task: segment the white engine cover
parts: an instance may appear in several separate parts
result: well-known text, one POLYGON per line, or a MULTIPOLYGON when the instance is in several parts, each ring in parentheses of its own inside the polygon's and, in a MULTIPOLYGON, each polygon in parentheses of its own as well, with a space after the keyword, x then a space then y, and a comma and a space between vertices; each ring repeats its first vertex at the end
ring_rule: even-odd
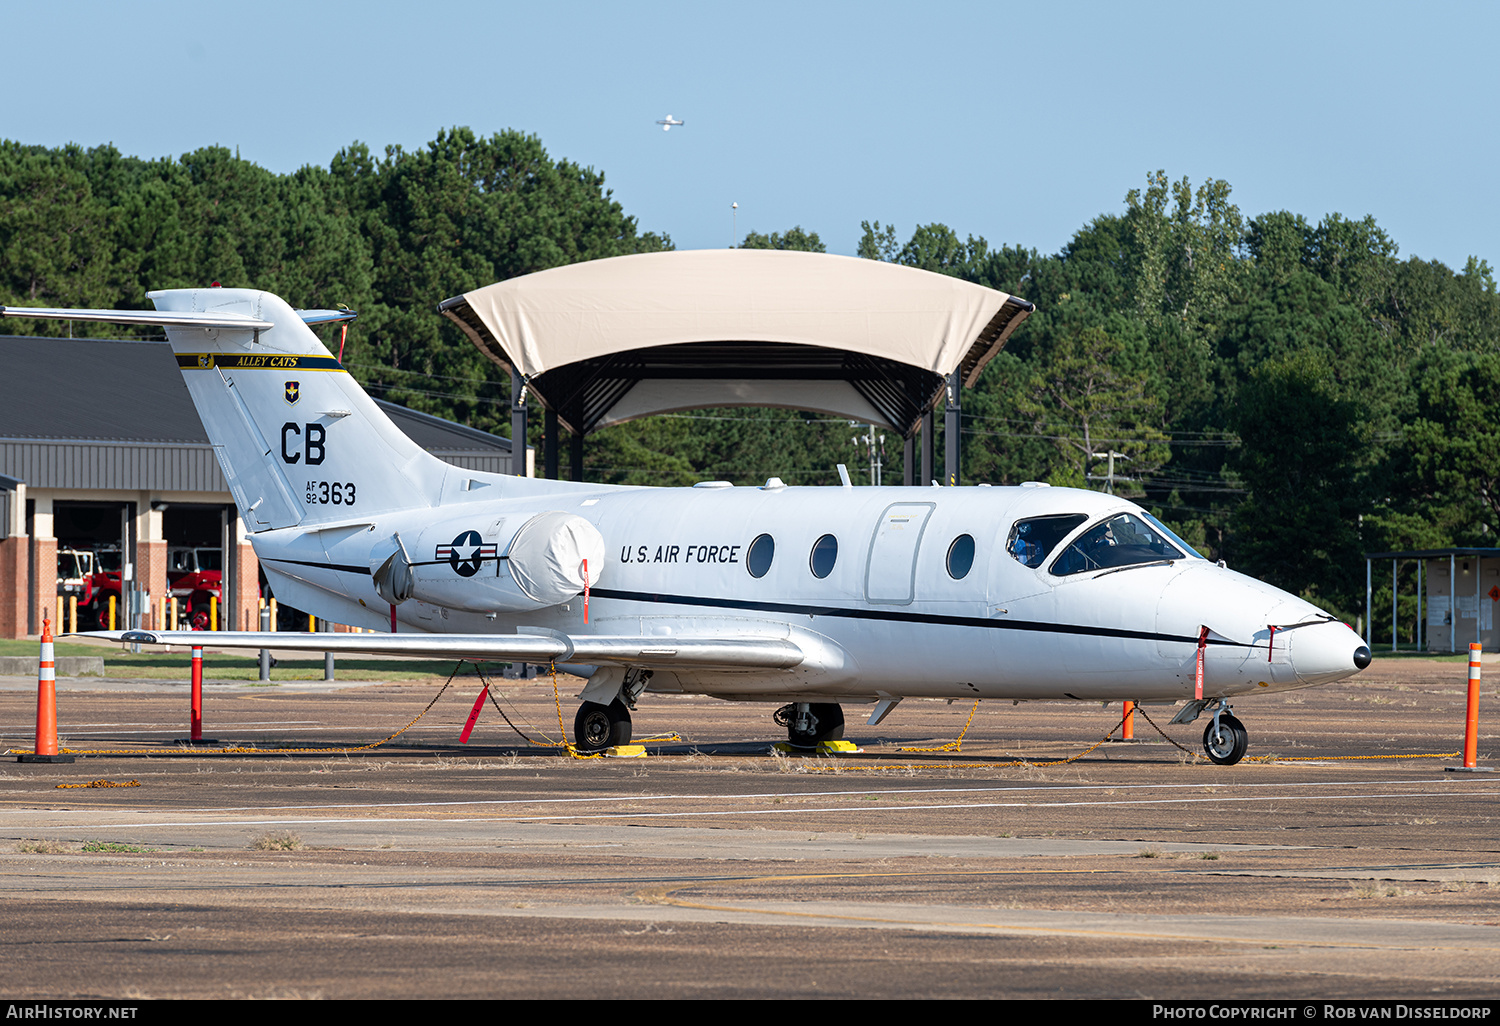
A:
MULTIPOLYGON (((560 511, 549 511, 527 516, 502 517, 479 525, 473 519, 447 520, 422 529, 414 544, 406 544, 412 571, 411 598, 451 609, 485 613, 545 609, 568 601, 599 581, 605 566, 605 541, 596 526, 579 516, 560 511)), ((396 545, 390 538, 371 550, 372 566, 389 558, 396 545)))

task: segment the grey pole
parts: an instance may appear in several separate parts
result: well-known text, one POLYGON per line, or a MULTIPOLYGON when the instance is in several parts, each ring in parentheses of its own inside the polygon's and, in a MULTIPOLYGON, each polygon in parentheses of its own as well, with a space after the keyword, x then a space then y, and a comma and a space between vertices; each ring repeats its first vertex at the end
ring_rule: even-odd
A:
MULTIPOLYGON (((333 651, 325 651, 324 658, 324 681, 332 681, 335 679, 335 657, 333 651)), ((321 619, 316 623, 320 632, 328 632, 330 628, 329 622, 321 619)))
POLYGON ((1392 653, 1397 652, 1397 614, 1398 604, 1397 595, 1398 583, 1397 576, 1398 560, 1394 557, 1392 561, 1393 566, 1392 625, 1392 653))
POLYGON ((526 476, 526 466, 527 412, 525 404, 525 387, 519 370, 512 368, 511 379, 511 473, 516 476, 526 476))
POLYGON ((916 485, 917 469, 915 465, 916 455, 915 439, 913 434, 908 434, 904 437, 903 446, 903 485, 909 487, 916 485))
MULTIPOLYGON (((259 680, 263 682, 270 682, 270 650, 262 647, 259 651, 259 680)), ((259 612, 259 629, 263 632, 269 631, 270 621, 270 612, 268 607, 262 607, 259 612)))
POLYGON ((959 373, 956 369, 948 377, 945 413, 945 485, 952 487, 959 485, 961 445, 961 413, 959 391, 960 386, 959 373))
POLYGON ((921 444, 921 477, 918 485, 925 487, 934 479, 935 449, 935 416, 932 409, 923 414, 921 431, 922 435, 921 444))
POLYGON ((1367 557, 1366 605, 1365 629, 1366 637, 1365 636, 1366 645, 1373 650, 1372 595, 1372 560, 1367 557))
POLYGON ((1418 652, 1423 651, 1422 641, 1424 617, 1423 610, 1425 595, 1423 587, 1423 572, 1424 560, 1419 558, 1417 562, 1417 615, 1415 632, 1416 638, 1416 647, 1418 652))
POLYGON ((1450 553, 1450 583, 1449 612, 1448 616, 1450 627, 1450 652, 1457 653, 1456 644, 1456 554, 1450 553))
POLYGON ((1476 596, 1475 613, 1476 629, 1475 642, 1482 644, 1481 619, 1481 608, 1480 604, 1482 600, 1481 583, 1482 558, 1476 555, 1475 562, 1476 596))

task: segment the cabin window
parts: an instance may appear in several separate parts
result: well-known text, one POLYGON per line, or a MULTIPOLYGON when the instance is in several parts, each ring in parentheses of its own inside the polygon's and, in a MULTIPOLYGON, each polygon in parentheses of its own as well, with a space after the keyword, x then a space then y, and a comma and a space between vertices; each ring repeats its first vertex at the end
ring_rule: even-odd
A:
POLYGON ((769 571, 774 557, 774 539, 768 534, 761 534, 754 539, 749 548, 746 555, 746 568, 753 578, 761 578, 769 571))
POLYGON ((948 549, 946 561, 947 572, 954 580, 960 580, 967 576, 972 567, 975 554, 975 542, 971 535, 963 534, 954 540, 948 549))
POLYGON ((836 564, 838 547, 837 539, 832 534, 825 534, 816 541, 810 553, 810 566, 812 574, 819 579, 823 579, 829 576, 836 564))
POLYGON ((1051 573, 1061 576, 1098 570, 1187 558, 1184 553, 1169 541, 1164 532, 1145 519, 1135 514, 1120 514, 1102 522, 1089 529, 1065 549, 1052 566, 1051 573))
POLYGON ((1083 513, 1038 517, 1020 521, 1012 526, 1005 549, 1018 561, 1030 568, 1039 567, 1060 541, 1088 518, 1083 513))

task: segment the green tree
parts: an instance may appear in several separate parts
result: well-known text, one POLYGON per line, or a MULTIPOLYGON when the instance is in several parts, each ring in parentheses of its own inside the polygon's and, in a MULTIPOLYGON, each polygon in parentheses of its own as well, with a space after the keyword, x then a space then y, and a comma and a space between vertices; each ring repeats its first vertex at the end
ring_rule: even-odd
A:
MULTIPOLYGON (((1120 336, 1129 327, 1117 318, 1111 323, 1091 323, 1086 315, 1073 322, 1060 324, 1033 348, 1029 396, 1019 399, 1017 409, 1032 419, 1036 433, 1051 438, 1061 459, 1049 475, 1050 483, 1080 487, 1103 487, 1112 451, 1116 477, 1138 479, 1152 473, 1171 459, 1166 434, 1159 429, 1159 400, 1148 391, 1146 373, 1130 367, 1129 355, 1120 336)), ((1131 481, 1114 484, 1118 494, 1142 494, 1142 489, 1131 481)))
POLYGON ((861 221, 862 236, 857 248, 857 254, 860 258, 893 262, 897 253, 899 246, 894 225, 882 226, 880 222, 861 221))
POLYGON ((799 224, 783 234, 774 232, 769 235, 752 231, 744 236, 739 248, 746 249, 768 249, 826 253, 826 248, 816 232, 805 232, 799 224))
POLYGON ((1354 609, 1359 603, 1363 561, 1359 521, 1361 512, 1371 508, 1375 453, 1371 446, 1371 424, 1361 404, 1339 380, 1326 351, 1307 348, 1271 359, 1254 369, 1237 391, 1235 428, 1244 442, 1235 462, 1250 492, 1234 513, 1229 559, 1241 571, 1335 609, 1354 609))
POLYGON ((1435 348, 1428 351, 1415 369, 1417 410, 1404 435, 1424 496, 1436 501, 1437 509, 1450 511, 1449 528, 1458 540, 1473 544, 1500 528, 1500 353, 1459 352, 1435 348))
POLYGON ((1194 190, 1186 177, 1172 184, 1163 170, 1149 176, 1146 191, 1131 190, 1126 197, 1129 236, 1135 270, 1136 306, 1147 325, 1156 326, 1170 319, 1178 320, 1189 336, 1207 341, 1215 332, 1224 310, 1237 294, 1245 225, 1237 207, 1229 201, 1230 187, 1225 181, 1210 179, 1194 190))
MULTIPOLYGON (((0 286, 7 305, 59 306, 106 306, 112 301, 115 290, 114 254, 111 247, 113 214, 95 195, 82 165, 82 152, 74 146, 56 152, 7 142, 0 145, 0 286)), ((14 330, 45 331, 43 323, 20 322, 14 330)))

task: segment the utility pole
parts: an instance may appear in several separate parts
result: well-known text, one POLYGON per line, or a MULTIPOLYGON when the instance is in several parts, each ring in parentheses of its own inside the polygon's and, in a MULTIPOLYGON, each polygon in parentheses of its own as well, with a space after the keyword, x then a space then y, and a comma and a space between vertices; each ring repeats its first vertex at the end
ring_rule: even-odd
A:
MULTIPOLYGON (((1115 460, 1119 459, 1128 462, 1131 458, 1125 454, 1117 452, 1112 449, 1107 453, 1108 467, 1106 479, 1106 492, 1111 495, 1115 494, 1115 460)), ((1127 481, 1132 479, 1122 477, 1118 480, 1127 481)))
MULTIPOLYGON (((869 461, 869 473, 871 486, 882 486, 885 434, 877 432, 874 424, 869 424, 865 435, 853 435, 853 443, 857 449, 862 443, 866 448, 869 461)), ((857 426, 857 422, 850 422, 850 426, 857 426)))

